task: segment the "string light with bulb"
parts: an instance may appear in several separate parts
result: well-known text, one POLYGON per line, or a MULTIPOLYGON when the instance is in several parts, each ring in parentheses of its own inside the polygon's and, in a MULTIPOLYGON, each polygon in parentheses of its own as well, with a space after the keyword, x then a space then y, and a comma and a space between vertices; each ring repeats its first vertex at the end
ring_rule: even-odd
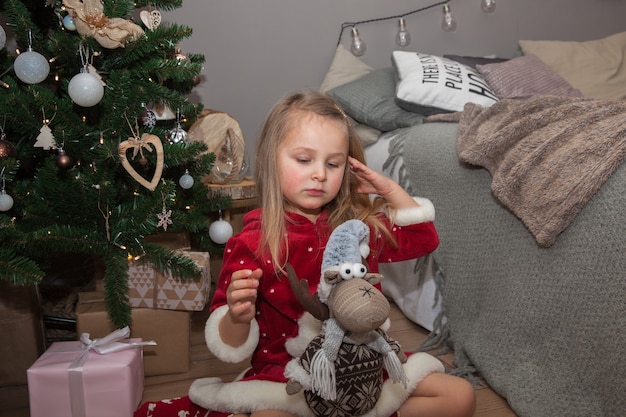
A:
MULTIPOLYGON (((414 10, 402 14, 351 22, 344 22, 342 23, 338 41, 338 46, 341 41, 344 30, 350 28, 352 40, 350 49, 353 55, 357 56, 361 56, 365 54, 367 48, 365 43, 358 32, 357 26, 378 21, 394 20, 398 20, 398 31, 396 35, 396 44, 401 47, 407 47, 410 43, 411 37, 406 25, 405 17, 415 14, 437 7, 442 6, 443 16, 441 24, 442 30, 446 32, 454 32, 457 26, 456 21, 452 15, 449 0, 442 1, 414 10)), ((481 0, 481 9, 486 13, 492 13, 495 9, 496 0, 481 0)))

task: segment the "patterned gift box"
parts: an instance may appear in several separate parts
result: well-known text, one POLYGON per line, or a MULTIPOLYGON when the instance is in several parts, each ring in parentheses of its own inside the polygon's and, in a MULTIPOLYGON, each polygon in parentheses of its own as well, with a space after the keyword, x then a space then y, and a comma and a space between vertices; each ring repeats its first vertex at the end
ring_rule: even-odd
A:
POLYGON ((150 308, 174 310, 199 311, 203 310, 208 301, 211 287, 210 264, 209 252, 203 252, 183 251, 185 255, 191 258, 202 271, 201 277, 197 279, 180 279, 160 270, 150 263, 131 262, 128 269, 129 301, 131 306, 137 308, 150 308))
MULTIPOLYGON (((27 371, 30 408, 30 417, 131 417, 142 399, 144 387, 144 378, 141 346, 101 355, 91 350, 85 351, 80 341, 54 342, 27 371), (83 353, 87 356, 81 365, 79 359, 83 353)), ((140 342, 140 339, 130 339, 131 342, 140 342)))

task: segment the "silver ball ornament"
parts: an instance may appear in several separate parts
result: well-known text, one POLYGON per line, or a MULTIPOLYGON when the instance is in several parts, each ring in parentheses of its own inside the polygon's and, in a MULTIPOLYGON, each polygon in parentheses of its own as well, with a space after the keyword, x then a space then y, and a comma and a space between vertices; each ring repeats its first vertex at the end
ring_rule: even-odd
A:
POLYGON ((92 107, 99 103, 103 97, 104 93, 104 88, 101 82, 95 75, 82 71, 70 80, 68 87, 68 93, 73 102, 82 107, 92 107))
POLYGON ((184 174, 180 177, 179 181, 179 185, 184 189, 190 189, 193 187, 194 183, 194 178, 190 175, 188 170, 186 170, 184 174))
POLYGON ((38 84, 47 78, 50 68, 49 64, 45 57, 29 48, 28 50, 18 55, 14 62, 14 68, 16 76, 22 81, 28 84, 38 84))
POLYGON ((170 143, 180 143, 178 142, 188 143, 189 139, 188 138, 188 134, 182 127, 179 122, 179 124, 168 132, 167 137, 170 143))
POLYGON ((12 197, 11 196, 7 194, 5 190, 0 190, 0 211, 5 212, 9 210, 13 207, 14 201, 12 197))
POLYGON ((223 244, 227 242, 233 234, 233 229, 231 225, 226 221, 220 218, 220 219, 212 223, 209 229, 209 236, 215 243, 219 244, 223 244))

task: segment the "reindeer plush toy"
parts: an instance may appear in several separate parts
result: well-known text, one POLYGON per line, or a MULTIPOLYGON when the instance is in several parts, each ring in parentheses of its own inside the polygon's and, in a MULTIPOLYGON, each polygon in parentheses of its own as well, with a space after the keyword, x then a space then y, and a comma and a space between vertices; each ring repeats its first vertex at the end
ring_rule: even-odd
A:
POLYGON ((287 266, 291 285, 296 295, 307 311, 322 322, 322 330, 308 345, 302 355, 289 362, 285 370, 285 375, 289 380, 286 386, 287 394, 295 394, 304 389, 304 396, 314 415, 321 417, 339 417, 376 416, 376 405, 381 395, 383 384, 383 368, 387 370, 391 380, 402 385, 406 390, 408 380, 401 365, 408 360, 398 344, 379 328, 388 320, 390 306, 386 298, 374 285, 382 280, 382 275, 369 273, 361 260, 369 255, 369 229, 361 220, 350 220, 336 228, 331 235, 323 256, 322 275, 316 294, 311 296, 306 281, 300 281, 291 266, 287 266))

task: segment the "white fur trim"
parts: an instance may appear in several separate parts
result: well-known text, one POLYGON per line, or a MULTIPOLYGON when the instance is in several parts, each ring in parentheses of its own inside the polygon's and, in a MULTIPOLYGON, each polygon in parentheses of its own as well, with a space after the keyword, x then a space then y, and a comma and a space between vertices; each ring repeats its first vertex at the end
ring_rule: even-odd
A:
POLYGON ((435 209, 433 204, 429 199, 418 197, 412 197, 419 205, 418 207, 414 207, 396 210, 394 214, 391 216, 395 224, 399 226, 404 226, 422 223, 435 220, 435 209))
POLYGON ((285 345, 286 351, 293 357, 300 357, 304 352, 309 344, 321 331, 322 325, 321 321, 317 319, 309 313, 305 312, 298 321, 299 330, 297 336, 286 340, 285 345))
POLYGON ((432 373, 439 372, 444 372, 444 366, 438 359, 429 354, 423 352, 419 352, 411 355, 403 366, 409 382, 406 389, 401 383, 395 383, 389 378, 383 385, 382 392, 379 400, 376 405, 376 416, 382 417, 391 415, 401 407, 401 406, 415 390, 417 386, 424 378, 432 373))
POLYGON ((312 390, 312 379, 311 374, 304 369, 301 364, 299 358, 295 358, 290 361, 286 365, 284 373, 285 377, 291 380, 299 382, 304 389, 312 390))
POLYGON ((219 324, 221 320, 228 312, 228 305, 224 305, 215 309, 208 318, 205 327, 205 340, 208 348, 216 357, 222 361, 230 363, 238 363, 250 357, 259 343, 259 327, 257 322, 254 318, 250 324, 250 330, 247 340, 240 347, 234 347, 227 344, 221 339, 219 332, 219 324))
MULTIPOLYGON (((209 410, 234 413, 250 413, 257 410, 278 409, 287 411, 302 417, 314 417, 305 400, 303 390, 293 395, 286 394, 286 384, 267 381, 244 381, 224 382, 219 378, 205 378, 194 381, 191 386, 189 392, 190 399, 195 403, 209 410)), ((398 409, 414 391, 418 384, 427 376, 435 372, 444 372, 444 367, 438 359, 424 352, 411 354, 403 367, 409 380, 406 390, 402 384, 388 380, 384 383, 381 396, 375 408, 375 415, 379 417, 388 417, 398 409)))
POLYGON ((290 396, 286 392, 286 384, 262 380, 224 382, 218 378, 206 378, 195 380, 190 387, 189 396, 194 403, 213 411, 236 413, 249 413, 259 410, 278 409, 287 411, 302 417, 314 417, 304 398, 304 390, 290 396))

